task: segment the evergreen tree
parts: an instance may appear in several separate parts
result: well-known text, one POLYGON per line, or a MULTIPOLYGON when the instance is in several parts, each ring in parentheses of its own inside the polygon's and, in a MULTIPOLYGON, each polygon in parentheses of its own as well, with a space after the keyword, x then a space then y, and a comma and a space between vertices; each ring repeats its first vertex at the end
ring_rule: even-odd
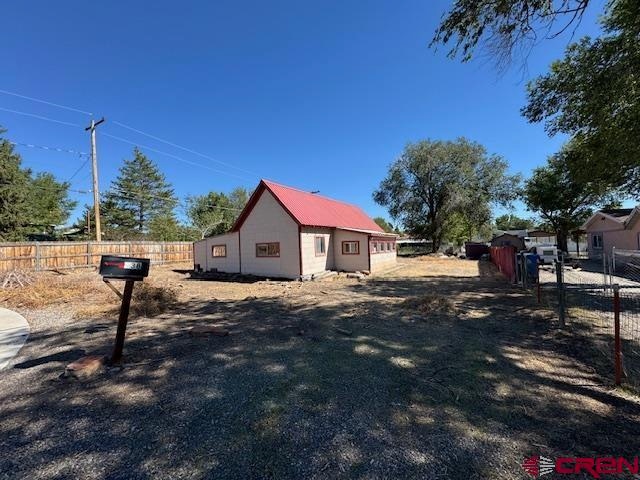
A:
POLYGON ((145 235, 149 232, 151 223, 156 217, 165 217, 171 215, 177 203, 177 199, 172 188, 156 165, 136 147, 133 152, 133 159, 125 159, 118 176, 106 194, 103 204, 103 221, 107 227, 112 229, 116 235, 122 236, 133 235, 145 235))
MULTIPOLYGON (((0 240, 20 240, 23 234, 22 228, 28 221, 27 200, 30 172, 21 168, 21 156, 14 151, 14 146, 3 138, 0 142, 0 240)), ((0 135, 6 131, 0 128, 0 135)))
POLYGON ((59 183, 51 173, 39 173, 32 179, 28 191, 27 208, 29 228, 26 229, 31 233, 38 232, 47 232, 52 231, 54 226, 64 224, 77 203, 68 197, 68 191, 70 184, 66 182, 59 183))

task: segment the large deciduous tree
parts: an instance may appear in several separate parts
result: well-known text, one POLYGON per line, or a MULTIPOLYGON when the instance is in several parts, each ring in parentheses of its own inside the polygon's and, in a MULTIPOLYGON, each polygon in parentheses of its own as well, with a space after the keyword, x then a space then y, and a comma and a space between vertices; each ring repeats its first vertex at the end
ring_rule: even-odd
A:
POLYGON ((566 166, 566 158, 572 154, 568 147, 559 153, 549 158, 546 165, 535 169, 531 178, 526 181, 524 189, 524 201, 528 209, 538 213, 545 224, 556 233, 558 248, 563 251, 568 251, 567 240, 571 232, 579 227, 592 214, 592 207, 609 199, 604 189, 597 182, 586 182, 579 178, 574 177, 571 172, 566 166))
POLYGON ((528 85, 528 104, 522 112, 530 122, 544 122, 549 134, 563 133, 572 136, 572 148, 576 153, 568 164, 575 176, 582 177, 583 182, 597 177, 613 188, 621 187, 632 196, 640 196, 640 90, 640 0, 617 0, 610 2, 608 10, 602 21, 605 34, 597 39, 584 38, 578 42, 569 46, 563 59, 553 63, 549 72, 528 85))
POLYGON ((170 216, 178 202, 171 186, 157 166, 136 147, 132 159, 125 159, 118 176, 109 189, 102 204, 102 216, 107 229, 112 229, 117 237, 119 231, 121 235, 146 235, 149 231, 151 222, 156 218, 170 216))
POLYGON ((498 230, 527 230, 532 229, 535 225, 534 221, 529 218, 522 218, 510 213, 496 217, 495 221, 495 225, 498 230))
POLYGON ((464 62, 470 60, 479 46, 485 48, 498 64, 504 66, 508 64, 514 54, 520 52, 525 53, 536 42, 545 37, 550 38, 555 37, 572 25, 578 23, 583 13, 589 4, 589 0, 455 0, 452 7, 443 17, 431 42, 431 46, 453 44, 448 53, 450 57, 460 56, 464 62))
POLYGON ((222 192, 210 192, 204 195, 192 196, 187 199, 187 216, 191 224, 200 234, 201 238, 212 235, 220 234, 229 230, 237 218, 240 212, 247 202, 249 196, 247 190, 241 187, 237 187, 228 195, 222 192))
POLYGON ((389 209, 391 216, 402 223, 408 233, 431 241, 433 252, 438 250, 451 222, 463 216, 468 224, 477 229, 490 219, 490 214, 481 215, 490 211, 490 206, 495 203, 506 204, 516 196, 519 177, 507 175, 507 164, 500 156, 488 155, 483 145, 461 138, 455 141, 433 141, 427 140, 407 145, 401 157, 392 164, 388 174, 374 194, 374 200, 389 209))

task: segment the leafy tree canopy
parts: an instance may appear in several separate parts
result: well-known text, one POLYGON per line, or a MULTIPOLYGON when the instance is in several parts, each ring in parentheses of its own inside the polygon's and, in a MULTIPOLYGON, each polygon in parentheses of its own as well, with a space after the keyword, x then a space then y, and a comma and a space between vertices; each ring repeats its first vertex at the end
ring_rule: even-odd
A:
POLYGON ((401 157, 392 164, 388 174, 372 197, 376 202, 388 208, 392 217, 402 223, 409 234, 431 240, 434 252, 439 248, 454 214, 462 215, 468 223, 476 229, 490 219, 490 205, 495 204, 507 204, 516 196, 519 177, 507 175, 507 163, 500 156, 488 155, 483 145, 461 138, 455 141, 433 141, 427 140, 407 145, 401 157))
POLYGON ((376 217, 373 219, 376 224, 386 232, 388 233, 392 233, 396 230, 394 230, 394 226, 385 219, 382 217, 376 217))
POLYGON ((577 229, 592 213, 592 208, 596 205, 611 201, 610 196, 595 182, 584 182, 581 178, 576 178, 566 166, 566 158, 571 153, 567 147, 558 154, 549 158, 546 165, 535 169, 531 178, 526 181, 524 191, 524 200, 528 209, 538 213, 545 224, 549 226, 556 233, 558 246, 562 251, 567 251, 567 239, 571 231, 577 229))
POLYGON ((566 161, 575 176, 586 182, 594 178, 600 179, 612 188, 622 187, 629 195, 640 197, 640 79, 640 2, 636 0, 617 0, 611 2, 602 22, 605 35, 597 39, 584 38, 578 42, 569 46, 563 59, 553 63, 549 73, 538 78, 528 85, 528 105, 522 110, 525 117, 532 122, 544 122, 549 134, 563 133, 572 136, 572 148, 574 155, 566 161))
POLYGON ((536 226, 533 220, 529 218, 521 218, 513 214, 509 213, 496 217, 495 221, 495 225, 498 230, 527 230, 532 229, 536 226))
POLYGON ((432 46, 453 44, 448 53, 451 58, 460 56, 464 62, 470 60, 478 47, 484 47, 500 66, 509 63, 513 55, 519 52, 525 53, 536 42, 542 37, 553 38, 574 24, 578 23, 583 13, 589 4, 589 0, 455 0, 452 7, 443 17, 430 44, 432 46))
POLYGON ((191 224, 199 233, 201 238, 226 232, 230 229, 247 202, 249 197, 248 192, 243 187, 238 187, 228 195, 222 192, 210 192, 204 195, 192 196, 187 199, 187 216, 191 224))

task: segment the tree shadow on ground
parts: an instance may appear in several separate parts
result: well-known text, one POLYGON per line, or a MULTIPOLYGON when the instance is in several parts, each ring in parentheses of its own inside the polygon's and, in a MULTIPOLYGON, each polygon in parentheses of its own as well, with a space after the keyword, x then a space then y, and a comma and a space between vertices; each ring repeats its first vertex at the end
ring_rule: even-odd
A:
MULTIPOLYGON (((512 288, 487 267, 478 278, 380 278, 300 295, 293 294, 236 301, 190 301, 155 319, 136 319, 131 322, 125 347, 126 367, 84 382, 57 379, 65 361, 43 362, 29 369, 13 369, 2 379, 0 440, 3 451, 0 469, 12 478, 455 478, 525 478, 518 462, 531 454, 585 456, 597 454, 634 455, 637 447, 630 441, 640 430, 640 407, 636 400, 612 392, 592 359, 597 356, 592 340, 596 332, 557 331, 551 312, 539 310, 530 294, 512 288), (455 313, 425 312, 405 308, 405 299, 426 294, 439 294, 455 302, 455 313), (190 326, 215 324, 230 330, 228 337, 194 338, 187 333, 190 326)), ((19 363, 84 347, 89 353, 108 354, 115 329, 113 320, 99 321, 110 329, 85 334, 89 321, 78 322, 69 328, 35 332, 19 363)))

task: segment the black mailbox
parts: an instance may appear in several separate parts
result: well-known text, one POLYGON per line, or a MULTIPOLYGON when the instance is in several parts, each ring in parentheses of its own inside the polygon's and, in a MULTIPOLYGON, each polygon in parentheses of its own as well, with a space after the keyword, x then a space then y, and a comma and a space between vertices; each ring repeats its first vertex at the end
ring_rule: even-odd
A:
POLYGON ((149 275, 150 260, 143 258, 135 258, 115 256, 102 256, 100 264, 99 273, 106 279, 137 280, 138 282, 149 275))

